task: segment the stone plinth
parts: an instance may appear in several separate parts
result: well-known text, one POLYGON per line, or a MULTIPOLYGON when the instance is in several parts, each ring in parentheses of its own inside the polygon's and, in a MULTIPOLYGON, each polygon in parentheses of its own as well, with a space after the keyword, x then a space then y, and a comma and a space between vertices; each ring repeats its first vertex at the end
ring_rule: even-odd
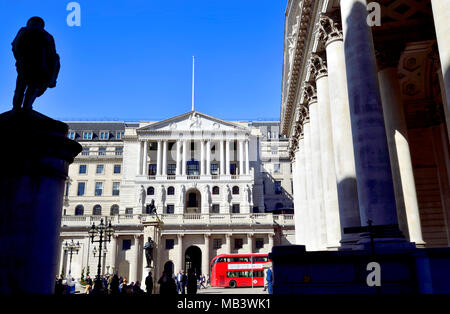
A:
POLYGON ((275 246, 269 256, 273 263, 274 285, 273 290, 275 294, 412 294, 421 293, 425 294, 434 293, 439 294, 450 293, 448 282, 450 278, 450 249, 417 249, 413 246, 402 246, 385 248, 381 242, 380 245, 375 244, 376 252, 374 256, 370 249, 364 250, 340 251, 324 251, 306 252, 304 246, 275 246), (367 282, 373 269, 367 265, 372 262, 377 262, 380 266, 380 286, 369 286, 367 282))
POLYGON ((162 273, 163 269, 159 262, 159 251, 161 247, 161 227, 164 223, 155 215, 149 215, 142 218, 142 223, 144 227, 144 243, 147 242, 149 237, 151 237, 155 245, 153 251, 153 259, 152 264, 150 268, 146 267, 147 265, 144 251, 143 258, 143 283, 145 280, 145 278, 150 270, 152 272, 153 280, 153 293, 159 293, 159 286, 157 282, 162 273))
POLYGON ((3 149, 0 155, 0 160, 3 167, 0 178, 0 293, 31 293, 48 294, 53 293, 54 288, 58 253, 58 245, 65 181, 67 177, 69 165, 82 149, 81 145, 67 138, 68 125, 47 117, 34 111, 10 111, 0 115, 0 129, 2 136, 2 145, 3 149))

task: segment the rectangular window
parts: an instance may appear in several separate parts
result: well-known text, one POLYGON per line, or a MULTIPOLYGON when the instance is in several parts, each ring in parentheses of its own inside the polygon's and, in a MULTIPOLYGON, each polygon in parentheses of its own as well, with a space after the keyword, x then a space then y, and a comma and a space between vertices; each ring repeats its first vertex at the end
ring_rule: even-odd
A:
POLYGON ((166 239, 166 244, 165 246, 166 250, 169 250, 174 248, 174 239, 166 239))
POLYGON ((103 174, 104 172, 104 165, 97 165, 96 169, 96 173, 99 174, 103 174))
POLYGON ((98 155, 102 156, 106 155, 106 147, 100 147, 99 150, 98 155))
POLYGON ((87 172, 87 165, 80 165, 79 168, 79 174, 86 174, 87 172))
POLYGON ((100 196, 102 195, 103 187, 103 182, 96 182, 95 185, 95 196, 100 196))
POLYGON ((233 204, 232 207, 232 213, 240 213, 240 204, 233 204))
POLYGON ((175 175, 176 171, 176 164, 168 164, 167 167, 167 174, 170 175, 175 175))
POLYGON ((230 166, 230 174, 232 175, 236 175, 236 165, 235 163, 231 163, 230 166))
POLYGON ((156 175, 157 165, 155 164, 150 164, 149 167, 148 172, 150 173, 147 173, 151 176, 155 176, 156 175))
POLYGON ((120 186, 120 182, 113 182, 113 186, 112 195, 114 196, 118 196, 119 194, 120 186))
POLYGON ((133 208, 126 208, 125 210, 125 214, 130 215, 134 214, 133 213, 133 208))
POLYGON ((168 204, 167 206, 166 213, 169 214, 174 214, 174 205, 172 204, 168 204))
POLYGON ((93 133, 90 131, 85 131, 87 132, 83 132, 83 140, 92 140, 93 136, 93 133))
POLYGON ((258 249, 262 249, 264 246, 264 239, 260 238, 256 238, 255 241, 255 248, 258 249))
POLYGON ((120 174, 121 172, 121 165, 114 165, 114 168, 113 173, 116 174, 120 174))
POLYGON ((77 196, 83 196, 85 193, 85 189, 86 183, 84 182, 78 182, 78 185, 77 196))
POLYGON ((241 249, 243 246, 243 239, 239 238, 235 239, 235 242, 234 249, 241 249))
POLYGON ((211 211, 211 213, 219 213, 220 211, 220 205, 218 204, 212 204, 211 211))
POLYGON ((82 154, 84 156, 89 156, 89 154, 90 148, 88 147, 83 147, 82 154))
POLYGON ((282 193, 281 182, 282 181, 275 181, 274 184, 274 188, 275 194, 280 194, 282 193))
POLYGON ((131 247, 131 240, 128 240, 124 239, 122 243, 122 250, 129 250, 131 247))
POLYGON ((71 132, 68 132, 68 138, 72 140, 75 140, 75 135, 77 134, 73 131, 69 131, 71 132))
POLYGON ((274 173, 280 173, 280 164, 274 164, 274 173))
POLYGON ((211 175, 217 175, 218 173, 218 164, 216 163, 214 163, 210 165, 210 171, 211 175))
POLYGON ((222 246, 222 239, 213 239, 213 248, 216 249, 220 249, 222 246))
POLYGON ((115 150, 115 154, 116 156, 120 156, 123 155, 123 147, 116 147, 115 150))
POLYGON ((109 138, 109 131, 101 131, 100 134, 100 140, 108 140, 109 138))
POLYGON ((116 133, 116 138, 117 140, 121 140, 124 134, 124 131, 119 131, 117 132, 116 133))
POLYGON ((192 160, 187 162, 187 175, 198 175, 200 174, 199 169, 199 162, 195 160, 192 160))

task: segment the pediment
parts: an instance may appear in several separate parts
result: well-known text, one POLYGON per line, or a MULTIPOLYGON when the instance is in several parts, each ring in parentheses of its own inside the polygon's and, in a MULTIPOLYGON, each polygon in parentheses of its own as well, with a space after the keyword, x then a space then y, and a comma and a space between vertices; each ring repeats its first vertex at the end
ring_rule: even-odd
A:
POLYGON ((137 130, 138 133, 145 133, 154 131, 158 132, 177 131, 185 132, 198 131, 216 131, 218 132, 223 131, 227 132, 234 131, 248 131, 247 128, 237 123, 226 121, 195 111, 193 111, 165 120, 149 124, 138 129, 137 130))

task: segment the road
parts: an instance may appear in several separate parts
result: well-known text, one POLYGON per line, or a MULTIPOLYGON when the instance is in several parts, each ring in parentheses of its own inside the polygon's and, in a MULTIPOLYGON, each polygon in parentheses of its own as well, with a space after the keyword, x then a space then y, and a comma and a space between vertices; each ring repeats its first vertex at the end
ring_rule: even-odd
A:
POLYGON ((267 291, 263 292, 263 287, 249 288, 235 288, 209 287, 206 289, 201 289, 197 290, 197 294, 267 294, 267 291))

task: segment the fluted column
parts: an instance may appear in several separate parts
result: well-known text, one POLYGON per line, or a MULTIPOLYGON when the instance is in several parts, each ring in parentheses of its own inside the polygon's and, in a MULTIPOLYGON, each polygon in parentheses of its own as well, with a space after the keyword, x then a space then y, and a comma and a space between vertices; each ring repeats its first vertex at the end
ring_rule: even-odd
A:
POLYGON ((306 229, 307 231, 307 235, 305 238, 305 243, 307 250, 318 250, 318 243, 319 235, 317 231, 318 227, 317 221, 315 220, 314 213, 316 211, 313 200, 314 199, 313 184, 312 178, 313 176, 312 164, 311 143, 311 133, 310 126, 309 115, 307 112, 303 121, 304 143, 305 169, 305 181, 306 191, 308 202, 308 206, 305 215, 306 220, 307 218, 308 224, 306 229))
POLYGON ((181 173, 181 162, 180 158, 181 152, 181 142, 178 140, 176 143, 176 174, 178 177, 181 173))
POLYGON ((244 173, 244 162, 243 145, 243 141, 241 140, 238 141, 239 145, 238 149, 239 151, 239 175, 243 175, 244 173))
POLYGON ((230 174, 230 141, 228 140, 226 140, 226 145, 225 162, 225 174, 228 175, 230 174))
POLYGON ((158 140, 157 143, 157 175, 161 175, 162 171, 161 157, 162 144, 161 140, 158 140))
POLYGON ((178 269, 174 269, 175 273, 178 273, 178 271, 184 268, 183 259, 183 234, 177 234, 177 242, 178 240, 177 249, 177 264, 174 266, 177 267, 178 265, 178 269))
POLYGON ((404 234, 409 236, 409 240, 420 246, 425 244, 422 235, 421 224, 412 163, 408 140, 408 132, 403 107, 402 97, 400 93, 401 89, 398 79, 398 72, 397 67, 401 50, 400 46, 396 48, 391 45, 391 49, 377 52, 379 70, 378 75, 385 124, 388 142, 394 187, 395 197, 399 224, 404 234))
POLYGON ((249 156, 249 140, 246 140, 245 143, 245 172, 248 176, 250 173, 249 156))
POLYGON ((206 175, 210 175, 212 173, 210 172, 211 166, 211 141, 208 139, 206 143, 206 175))
POLYGON ((340 20, 340 12, 338 11, 331 16, 322 15, 319 22, 319 29, 318 34, 325 43, 328 71, 331 120, 332 128, 334 160, 337 186, 339 209, 339 217, 341 229, 341 247, 344 249, 356 243, 359 239, 359 234, 344 234, 342 228, 358 226, 361 224, 360 218, 357 185, 356 180, 356 171, 354 159, 354 152, 347 84, 346 65, 344 50, 344 46, 340 20))
POLYGON ((149 142, 145 141, 143 143, 143 150, 142 163, 142 167, 143 175, 147 175, 148 173, 148 143, 149 142))
POLYGON ((450 125, 447 123, 450 119, 449 112, 450 114, 450 44, 448 39, 450 32, 450 2, 445 0, 431 0, 432 8, 437 40, 442 71, 443 84, 446 89, 440 92, 447 97, 443 104, 447 106, 446 110, 447 130, 450 135, 450 125))
POLYGON ((187 144, 186 140, 183 140, 183 151, 182 164, 182 175, 185 176, 186 174, 186 165, 187 159, 186 161, 187 155, 187 144))
POLYGON ((200 173, 201 175, 205 175, 205 149, 204 145, 205 143, 202 139, 200 142, 201 157, 200 155, 200 173))
POLYGON ((398 224, 390 160, 378 84, 373 44, 372 33, 366 21, 368 13, 366 0, 341 0, 340 4, 344 36, 344 46, 346 61, 348 89, 352 127, 359 205, 362 225, 366 225, 369 219, 376 225, 393 225, 392 231, 387 234, 380 234, 379 238, 402 238, 395 226, 398 224))
POLYGON ((162 175, 167 175, 167 156, 168 142, 169 141, 165 140, 163 142, 163 146, 162 163, 162 175))
POLYGON ((333 141, 331 119, 328 75, 326 65, 325 56, 313 55, 310 62, 311 71, 315 77, 317 92, 318 118, 320 122, 320 150, 323 196, 323 203, 326 223, 327 249, 337 249, 340 245, 341 235, 339 219, 339 206, 338 202, 336 178, 334 160, 333 141))
POLYGON ((318 245, 317 249, 324 250, 327 248, 327 237, 326 222, 323 198, 322 173, 320 141, 320 119, 319 115, 316 91, 315 87, 311 84, 305 84, 304 99, 307 99, 309 106, 310 128, 311 162, 312 172, 311 180, 313 195, 312 193, 313 211, 313 215, 316 226, 316 236, 318 241, 318 245))
POLYGON ((206 275, 209 275, 210 261, 210 234, 204 234, 204 244, 205 242, 204 250, 202 253, 202 273, 206 275))

